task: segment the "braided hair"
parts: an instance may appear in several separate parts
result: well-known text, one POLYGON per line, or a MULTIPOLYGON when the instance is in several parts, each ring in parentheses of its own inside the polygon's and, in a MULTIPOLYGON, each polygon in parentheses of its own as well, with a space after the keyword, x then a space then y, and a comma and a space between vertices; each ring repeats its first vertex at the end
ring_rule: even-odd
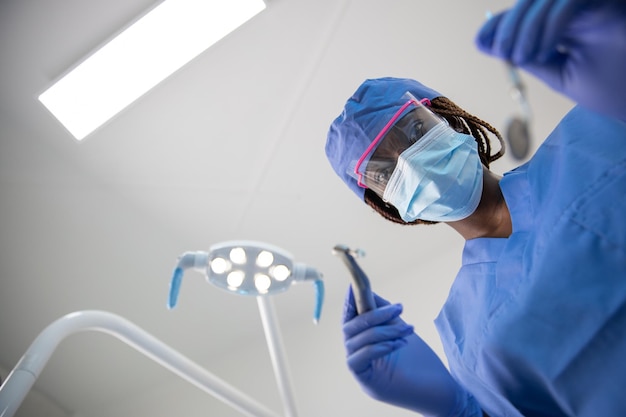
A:
MULTIPOLYGON (((478 154, 483 165, 489 168, 490 163, 498 159, 504 155, 505 147, 501 134, 491 125, 473 115, 468 113, 446 97, 437 97, 431 101, 430 109, 435 113, 444 118, 452 128, 462 133, 472 135, 478 144, 478 154), (499 143, 499 150, 493 154, 489 137, 489 133, 493 134, 497 139, 499 143)), ((396 208, 382 200, 375 192, 369 189, 365 189, 364 201, 378 213, 387 220, 403 225, 430 224, 435 224, 439 222, 428 221, 419 219, 410 222, 406 222, 402 220, 396 208)))

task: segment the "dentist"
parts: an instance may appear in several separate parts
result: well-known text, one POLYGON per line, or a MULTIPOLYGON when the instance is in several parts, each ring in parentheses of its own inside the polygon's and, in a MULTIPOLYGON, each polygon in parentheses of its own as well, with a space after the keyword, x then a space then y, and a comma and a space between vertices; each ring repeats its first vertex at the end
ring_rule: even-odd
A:
POLYGON ((491 125, 459 108, 448 98, 415 80, 387 77, 362 82, 329 129, 325 152, 335 172, 359 198, 389 221, 406 225, 443 222, 455 229, 465 240, 461 267, 436 322, 450 370, 401 317, 402 307, 376 296, 377 308, 358 316, 351 291, 346 296, 343 327, 348 366, 363 389, 375 399, 429 416, 525 416, 626 416, 626 360, 626 195, 626 33, 626 3, 620 1, 546 0, 520 0, 510 9, 491 18, 480 30, 476 42, 482 51, 521 67, 578 104, 562 119, 528 162, 501 177, 490 171, 488 164, 501 156, 500 135, 491 125))

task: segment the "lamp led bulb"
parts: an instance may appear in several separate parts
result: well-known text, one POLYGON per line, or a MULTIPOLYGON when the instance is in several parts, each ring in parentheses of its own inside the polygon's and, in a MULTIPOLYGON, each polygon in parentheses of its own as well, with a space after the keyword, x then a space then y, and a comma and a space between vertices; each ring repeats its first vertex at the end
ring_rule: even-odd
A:
POLYGON ((270 277, 264 274, 256 274, 254 278, 254 283, 257 290, 261 293, 266 293, 269 289, 271 285, 271 281, 270 277))
POLYGON ((247 261, 247 257, 246 253, 244 249, 240 247, 236 247, 231 250, 229 256, 230 260, 234 263, 240 265, 244 265, 247 261))
POLYGON ((277 265, 272 268, 271 269, 271 273, 274 278, 278 281, 282 282, 284 281, 290 276, 291 272, 287 266, 283 265, 277 265))
POLYGON ((264 250, 258 254, 258 255, 256 259, 256 265, 260 267, 265 268, 269 267, 274 261, 274 257, 272 253, 268 251, 264 250))
POLYGON ((229 288, 236 289, 240 287, 244 281, 245 277, 245 273, 243 271, 239 270, 235 270, 235 271, 230 272, 227 277, 227 283, 229 288))
POLYGON ((223 258, 219 257, 214 259, 210 262, 210 267, 213 273, 218 274, 222 274, 228 271, 231 267, 230 262, 223 258))

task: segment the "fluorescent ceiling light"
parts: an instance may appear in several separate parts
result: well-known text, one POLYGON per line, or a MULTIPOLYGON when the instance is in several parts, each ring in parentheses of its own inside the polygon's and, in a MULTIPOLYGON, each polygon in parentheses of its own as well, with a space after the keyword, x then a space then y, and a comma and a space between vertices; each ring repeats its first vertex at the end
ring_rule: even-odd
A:
POLYGON ((81 63, 42 94, 38 98, 77 140, 81 140, 134 101, 212 45, 266 8, 263 0, 166 0, 81 63))

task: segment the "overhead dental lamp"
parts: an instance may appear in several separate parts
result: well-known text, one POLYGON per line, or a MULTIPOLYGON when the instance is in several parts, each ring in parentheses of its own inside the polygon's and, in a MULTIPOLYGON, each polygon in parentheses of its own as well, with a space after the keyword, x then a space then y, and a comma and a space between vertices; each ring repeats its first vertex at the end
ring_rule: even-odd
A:
POLYGON ((256 297, 277 382, 287 417, 297 417, 297 413, 278 324, 270 295, 286 291, 293 284, 305 281, 312 281, 316 290, 314 314, 313 321, 317 323, 320 317, 324 294, 322 275, 315 269, 300 263, 295 263, 289 253, 277 247, 266 243, 253 241, 228 241, 211 246, 208 252, 200 251, 185 253, 179 257, 171 282, 167 308, 173 309, 177 302, 184 271, 191 268, 205 274, 208 281, 223 290, 236 294, 256 297))
POLYGON ((266 243, 253 241, 228 241, 211 246, 208 252, 201 251, 193 252, 187 252, 180 256, 171 281, 168 305, 170 309, 176 306, 184 271, 191 268, 205 274, 208 281, 223 290, 241 295, 262 296, 283 292, 287 290, 292 284, 305 281, 312 281, 316 290, 316 295, 314 313, 314 321, 318 323, 321 313, 324 294, 324 288, 321 274, 315 269, 303 264, 294 262, 291 254, 278 247, 266 243))

